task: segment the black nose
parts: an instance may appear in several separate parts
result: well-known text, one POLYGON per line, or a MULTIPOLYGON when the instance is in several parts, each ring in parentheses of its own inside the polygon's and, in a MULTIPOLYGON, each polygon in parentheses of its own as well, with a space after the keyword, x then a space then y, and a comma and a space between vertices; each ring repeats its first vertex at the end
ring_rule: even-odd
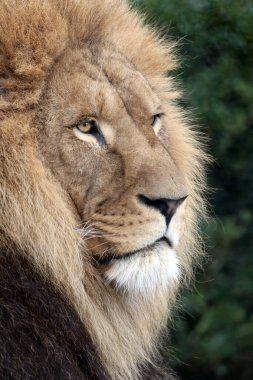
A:
POLYGON ((161 214, 165 216, 166 220, 166 224, 168 225, 172 217, 175 213, 177 209, 183 202, 187 197, 187 195, 183 197, 176 199, 158 198, 160 199, 151 199, 139 193, 138 197, 141 202, 142 203, 150 207, 157 209, 161 214))

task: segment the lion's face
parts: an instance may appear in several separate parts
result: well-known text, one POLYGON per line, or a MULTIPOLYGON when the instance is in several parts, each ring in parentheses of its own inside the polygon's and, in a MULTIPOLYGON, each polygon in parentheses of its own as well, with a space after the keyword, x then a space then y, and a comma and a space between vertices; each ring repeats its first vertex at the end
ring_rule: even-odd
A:
POLYGON ((168 107, 148 81, 123 55, 104 47, 99 51, 92 51, 85 49, 67 51, 55 67, 41 104, 41 113, 38 119, 39 127, 39 143, 45 165, 50 169, 68 195, 78 218, 77 233, 83 234, 95 265, 100 268, 105 279, 120 288, 132 292, 153 292, 156 288, 177 282, 180 276, 180 260, 177 254, 177 247, 183 227, 183 215, 188 192, 183 173, 177 160, 176 147, 169 127, 173 123, 168 112, 168 107))

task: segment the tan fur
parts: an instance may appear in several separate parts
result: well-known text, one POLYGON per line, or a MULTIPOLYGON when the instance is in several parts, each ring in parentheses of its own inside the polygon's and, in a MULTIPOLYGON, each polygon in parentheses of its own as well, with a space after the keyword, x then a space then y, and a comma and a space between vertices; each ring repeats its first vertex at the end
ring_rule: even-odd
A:
POLYGON ((136 202, 136 194, 143 193, 151 197, 178 197, 187 192, 189 196, 185 208, 184 221, 180 227, 182 236, 177 250, 185 279, 191 276, 192 259, 199 254, 198 218, 204 215, 204 204, 201 196, 204 186, 203 164, 206 160, 197 135, 191 128, 187 117, 174 101, 179 95, 172 77, 167 75, 176 65, 173 44, 161 40, 152 29, 144 26, 140 16, 122 1, 116 0, 64 0, 2 0, 0 7, 0 118, 0 178, 1 182, 0 197, 0 242, 3 247, 12 240, 42 274, 49 278, 75 308, 90 332, 112 379, 138 379, 138 364, 145 360, 151 361, 159 338, 178 291, 176 286, 159 293, 148 301, 141 297, 137 300, 119 292, 103 281, 103 269, 93 265, 91 251, 104 256, 109 248, 122 255, 141 243, 142 236, 150 235, 161 219, 154 210, 145 209, 136 202), (115 127, 108 135, 113 153, 108 160, 104 153, 79 143, 69 127, 76 122, 81 115, 101 112, 99 117, 115 127), (166 115, 161 138, 169 154, 165 151, 152 130, 145 127, 157 103, 161 104, 166 115), (92 236, 87 242, 75 231, 83 223, 88 223, 97 230, 104 232, 104 236, 92 236), (100 165, 93 166, 97 159, 100 165))

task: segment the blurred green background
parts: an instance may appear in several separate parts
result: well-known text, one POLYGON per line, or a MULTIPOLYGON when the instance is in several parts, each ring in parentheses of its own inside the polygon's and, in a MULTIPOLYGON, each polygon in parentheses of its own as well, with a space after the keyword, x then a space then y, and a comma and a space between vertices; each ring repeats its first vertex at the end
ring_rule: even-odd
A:
POLYGON ((198 274, 194 288, 185 292, 183 299, 184 311, 177 317, 172 335, 172 352, 167 354, 170 361, 183 380, 212 380, 216 379, 229 380, 253 380, 253 374, 253 0, 136 0, 137 4, 153 23, 160 25, 169 37, 180 39, 179 48, 183 59, 182 66, 176 74, 186 90, 186 95, 183 106, 191 110, 204 131, 210 138, 209 149, 215 161, 209 171, 209 184, 214 190, 209 199, 212 206, 209 224, 203 229, 207 239, 207 249, 210 260, 204 266, 204 271, 198 274))

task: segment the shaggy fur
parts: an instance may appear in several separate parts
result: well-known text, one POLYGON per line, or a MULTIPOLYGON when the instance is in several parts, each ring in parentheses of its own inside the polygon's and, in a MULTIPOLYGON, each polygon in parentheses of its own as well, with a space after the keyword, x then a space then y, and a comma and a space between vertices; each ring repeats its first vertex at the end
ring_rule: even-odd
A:
MULTIPOLYGON (((67 349, 66 366, 72 366, 72 379, 81 370, 84 378, 109 378, 113 380, 150 379, 171 379, 169 372, 160 368, 159 342, 172 306, 177 296, 180 277, 163 275, 167 284, 155 287, 155 294, 134 293, 138 283, 130 279, 131 286, 119 290, 117 284, 124 279, 120 273, 116 277, 112 259, 109 264, 99 264, 99 260, 114 255, 122 257, 128 252, 142 250, 143 256, 152 258, 154 250, 147 247, 165 234, 173 242, 176 266, 180 266, 181 279, 186 280, 191 277, 192 259, 199 254, 198 219, 205 214, 202 194, 204 183, 203 165, 206 160, 197 133, 193 131, 186 116, 174 101, 180 96, 169 74, 176 66, 173 44, 161 40, 123 0, 2 0, 0 6, 0 205, 0 245, 3 256, 12 261, 6 264, 13 272, 15 286, 25 288, 24 276, 34 276, 35 282, 47 292, 48 303, 65 305, 69 327, 59 321, 60 332, 56 331, 58 317, 47 315, 56 335, 52 339, 53 349, 48 348, 48 355, 52 356, 52 367, 67 349), (189 195, 166 232, 163 215, 139 202, 139 193, 151 198, 178 198, 189 195), (102 147, 94 137, 85 135, 81 140, 74 127, 87 114, 98 120, 107 144, 102 147), (67 328, 74 333, 81 358, 78 365, 71 340, 61 349, 57 342, 67 328), (162 125, 153 131, 150 124, 152 115, 159 112, 164 113, 162 125), (6 257, 9 244, 16 246, 15 255, 6 257), (25 274, 18 275, 15 265, 21 265, 25 274), (100 367, 92 377, 91 366, 100 367), (91 359, 93 348, 97 349, 93 363, 91 359), (113 281, 108 281, 108 273, 114 276, 113 281)), ((9 337, 0 366, 15 366, 8 344, 14 344, 15 333, 9 337)), ((27 308, 22 315, 17 312, 18 302, 13 310, 14 330, 18 329, 17 318, 29 319, 32 326, 37 322, 27 308)), ((140 266, 135 275, 140 281, 139 273, 147 281, 146 271, 140 266)), ((37 315, 44 314, 43 306, 34 305, 31 297, 31 307, 35 307, 37 315)), ((33 354, 28 352, 22 370, 24 374, 33 354)), ((8 280, 2 279, 2 289, 11 285, 11 276, 8 280)), ((38 341, 32 334, 36 356, 39 352, 38 341)), ((42 327, 38 339, 45 333, 42 327)), ((15 300, 15 288, 11 297, 15 300)), ((43 345, 43 356, 47 348, 43 345)), ((154 275, 150 270, 152 282, 154 275)))

